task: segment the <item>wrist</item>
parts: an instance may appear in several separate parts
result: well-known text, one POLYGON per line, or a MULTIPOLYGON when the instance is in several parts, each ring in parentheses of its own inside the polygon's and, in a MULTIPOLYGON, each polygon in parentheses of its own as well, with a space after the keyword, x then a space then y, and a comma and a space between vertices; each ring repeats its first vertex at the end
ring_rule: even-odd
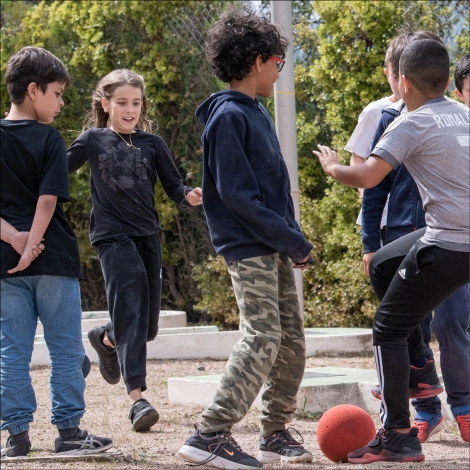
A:
POLYGON ((331 176, 335 179, 337 179, 336 174, 336 168, 340 165, 338 164, 334 164, 331 169, 330 172, 330 176, 331 176))

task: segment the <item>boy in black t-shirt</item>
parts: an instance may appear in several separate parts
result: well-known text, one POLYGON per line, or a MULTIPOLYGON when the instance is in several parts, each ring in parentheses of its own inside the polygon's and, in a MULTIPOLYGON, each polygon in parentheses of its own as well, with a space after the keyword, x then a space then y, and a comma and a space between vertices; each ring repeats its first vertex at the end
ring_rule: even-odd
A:
POLYGON ((112 439, 92 436, 79 428, 80 419, 85 412, 84 394, 85 384, 82 368, 86 359, 81 336, 81 311, 79 281, 81 276, 77 240, 66 220, 60 203, 68 201, 68 169, 65 142, 57 130, 44 124, 51 123, 63 105, 62 95, 69 83, 68 73, 59 59, 43 48, 25 47, 9 59, 5 77, 12 105, 7 118, 0 122, 1 199, 0 212, 2 229, 0 246, 1 264, 0 276, 1 280, 1 429, 9 431, 9 436, 1 452, 1 458, 24 456, 30 452, 29 425, 36 410, 36 401, 29 370, 38 318, 43 325, 51 362, 50 389, 52 405, 51 423, 57 426, 60 435, 55 441, 56 453, 73 455, 103 452, 112 446, 112 439), (48 246, 42 255, 34 261, 40 251, 43 237, 48 246))

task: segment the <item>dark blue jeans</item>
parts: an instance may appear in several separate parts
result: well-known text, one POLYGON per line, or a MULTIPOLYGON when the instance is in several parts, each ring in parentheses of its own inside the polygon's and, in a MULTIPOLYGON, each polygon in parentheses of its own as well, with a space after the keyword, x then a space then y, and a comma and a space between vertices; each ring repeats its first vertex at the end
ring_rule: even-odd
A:
POLYGON ((127 392, 139 388, 146 391, 146 367, 147 351, 146 342, 151 341, 155 338, 158 332, 158 322, 160 310, 162 281, 161 276, 162 264, 161 243, 159 234, 137 237, 122 236, 100 241, 96 244, 105 282, 108 305, 111 321, 105 326, 108 339, 115 345, 123 379, 126 385, 127 392))
MULTIPOLYGON (((371 261, 370 270, 371 284, 381 301, 374 318, 373 335, 376 364, 383 396, 382 411, 384 426, 388 428, 404 428, 409 427, 408 385, 409 381, 409 361, 427 355, 427 348, 423 341, 409 347, 408 338, 422 320, 445 300, 470 281, 470 260, 469 253, 446 250, 433 245, 427 245, 420 241, 425 229, 421 229, 397 240, 379 250, 371 261)), ((463 360, 455 363, 456 373, 462 377, 457 385, 459 391, 459 401, 467 401, 463 405, 470 405, 470 371, 464 360, 470 356, 469 334, 465 332, 459 347, 467 352, 463 356, 463 360)), ((455 345, 454 332, 457 328, 455 320, 451 316, 446 326, 455 345)), ((435 310, 435 315, 439 317, 439 310, 435 310)), ((468 316, 466 322, 468 328, 468 316)))

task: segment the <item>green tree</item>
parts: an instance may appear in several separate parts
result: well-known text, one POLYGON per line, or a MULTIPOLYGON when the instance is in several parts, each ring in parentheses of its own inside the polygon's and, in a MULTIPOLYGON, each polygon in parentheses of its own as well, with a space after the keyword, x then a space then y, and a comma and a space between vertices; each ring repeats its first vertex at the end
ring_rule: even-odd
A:
MULTIPOLYGON (((355 221, 360 205, 356 190, 343 186, 326 177, 311 152, 319 142, 341 150, 355 127, 360 111, 370 102, 391 93, 382 71, 386 46, 404 25, 436 31, 451 49, 454 59, 468 51, 468 7, 465 1, 406 0, 402 1, 293 1, 297 127, 302 229, 314 245, 315 264, 304 275, 306 325, 327 326, 350 326, 369 325, 377 302, 362 271, 362 244, 355 221)), ((189 185, 199 185, 201 178, 201 128, 194 117, 194 110, 209 94, 224 87, 213 78, 202 48, 205 32, 228 2, 220 1, 14 1, 1 0, 2 74, 11 53, 28 44, 46 47, 67 63, 74 84, 65 94, 66 105, 56 125, 69 143, 80 133, 82 120, 90 104, 92 90, 101 76, 116 68, 130 68, 144 75, 150 103, 149 113, 158 131, 169 145, 179 169, 189 185)), ((206 320, 228 327, 237 324, 237 311, 228 273, 222 259, 214 256, 201 208, 178 210, 166 197, 157 184, 156 204, 165 230, 162 236, 164 252, 164 308, 186 309, 193 321, 206 320)), ((66 205, 67 215, 78 236, 84 273, 82 304, 85 309, 101 309, 106 305, 100 266, 87 235, 90 208, 89 175, 86 168, 71 176, 71 203, 66 205)), ((8 99, 2 80, 0 98, 3 109, 8 109, 8 99)), ((350 155, 340 150, 343 163, 348 161, 350 155)), ((274 105, 271 98, 265 102, 271 113, 274 105)), ((265 13, 269 15, 269 2, 263 1, 265 13)))
POLYGON ((297 118, 300 161, 302 228, 307 237, 315 246, 314 251, 315 265, 307 271, 304 277, 305 315, 307 324, 321 326, 349 326, 370 325, 377 301, 363 272, 361 236, 355 222, 360 206, 357 190, 342 185, 329 178, 322 181, 323 176, 318 176, 319 163, 310 153, 318 143, 327 144, 338 150, 343 163, 347 164, 350 154, 342 151, 357 122, 358 115, 368 103, 390 94, 390 88, 383 74, 385 52, 388 43, 404 27, 433 30, 445 41, 450 41, 452 28, 466 10, 466 2, 417 1, 385 2, 381 1, 313 1, 312 7, 318 16, 309 22, 304 18, 298 24, 297 45, 304 53, 296 67, 296 86, 297 96, 310 103, 310 108, 304 108, 297 118), (316 174, 317 195, 312 194, 309 183, 316 174), (318 187, 325 191, 318 197, 318 187))
MULTIPOLYGON (((213 22, 227 2, 167 1, 163 2, 119 1, 45 1, 39 2, 24 2, 21 21, 11 22, 2 29, 2 44, 7 45, 8 54, 2 54, 2 69, 11 53, 29 44, 47 48, 65 62, 73 79, 73 85, 65 94, 66 105, 56 124, 69 145, 79 135, 83 118, 91 103, 91 94, 99 78, 114 69, 123 67, 132 69, 144 75, 149 102, 149 114, 154 121, 154 127, 167 143, 187 184, 200 185, 201 127, 193 115, 197 105, 219 87, 212 74, 202 49, 205 29, 213 22)), ((182 309, 193 313, 193 305, 198 295, 197 285, 192 276, 192 266, 203 262, 212 252, 202 208, 178 210, 157 185, 156 203, 165 231, 162 236, 164 251, 164 307, 182 309)), ((92 309, 104 308, 106 304, 101 273, 94 249, 90 245, 87 234, 89 214, 91 205, 88 180, 88 169, 84 168, 71 176, 71 203, 66 205, 67 215, 79 239, 84 277, 82 284, 83 308, 92 309)), ((9 100, 2 94, 2 104, 6 110, 9 100)))

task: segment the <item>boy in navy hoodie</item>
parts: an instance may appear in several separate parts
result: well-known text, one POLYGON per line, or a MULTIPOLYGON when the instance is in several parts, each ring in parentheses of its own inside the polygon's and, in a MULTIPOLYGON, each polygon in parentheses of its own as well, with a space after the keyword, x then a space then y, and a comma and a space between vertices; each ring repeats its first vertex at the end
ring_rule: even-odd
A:
POLYGON ((256 96, 270 97, 283 65, 288 42, 274 26, 245 6, 245 10, 229 9, 211 29, 206 46, 216 76, 229 85, 229 89, 212 95, 197 110, 196 115, 205 128, 202 136, 203 148, 203 203, 213 245, 217 253, 225 257, 240 311, 240 329, 243 336, 233 349, 212 404, 203 412, 201 430, 197 429, 177 453, 182 459, 195 463, 208 463, 215 468, 261 468, 263 462, 309 462, 314 457, 285 429, 296 408, 296 395, 302 379, 305 365, 305 342, 303 322, 295 287, 293 268, 305 269, 312 260, 310 253, 312 246, 304 237, 295 221, 288 173, 270 116, 256 96), (263 385, 261 420, 261 437, 258 460, 242 451, 230 433, 231 427, 245 416, 263 385))

